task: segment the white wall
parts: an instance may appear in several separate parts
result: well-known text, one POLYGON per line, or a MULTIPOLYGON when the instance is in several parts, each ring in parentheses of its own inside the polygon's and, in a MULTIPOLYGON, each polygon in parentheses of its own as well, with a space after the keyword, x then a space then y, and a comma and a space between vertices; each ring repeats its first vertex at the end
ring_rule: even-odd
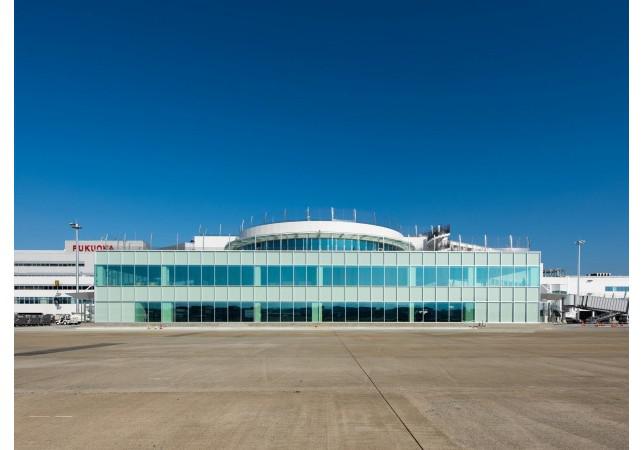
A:
MULTIPOLYGON (((593 277, 583 275, 580 279, 580 295, 588 295, 608 297, 623 297, 629 293, 623 292, 608 292, 605 290, 607 286, 629 286, 629 276, 623 276, 593 277)), ((577 294, 577 276, 566 276, 564 277, 542 277, 541 283, 543 292, 550 293, 554 291, 564 291, 569 294, 577 294)))

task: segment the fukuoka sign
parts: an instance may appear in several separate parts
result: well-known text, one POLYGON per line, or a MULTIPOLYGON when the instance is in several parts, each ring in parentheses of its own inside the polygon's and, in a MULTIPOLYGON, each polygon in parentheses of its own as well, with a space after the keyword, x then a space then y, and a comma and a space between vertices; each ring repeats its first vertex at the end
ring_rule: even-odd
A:
POLYGON ((78 248, 78 253, 91 253, 101 251, 109 251, 122 249, 137 250, 145 248, 145 243, 142 241, 119 241, 113 240, 109 241, 97 240, 90 241, 92 240, 79 241, 77 246, 76 241, 72 240, 65 240, 65 251, 70 252, 76 252, 78 248))
MULTIPOLYGON (((78 244, 78 252, 90 252, 110 250, 114 250, 114 246, 110 244, 102 245, 104 244, 78 244)), ((72 251, 76 251, 77 247, 76 244, 72 244, 72 251)))

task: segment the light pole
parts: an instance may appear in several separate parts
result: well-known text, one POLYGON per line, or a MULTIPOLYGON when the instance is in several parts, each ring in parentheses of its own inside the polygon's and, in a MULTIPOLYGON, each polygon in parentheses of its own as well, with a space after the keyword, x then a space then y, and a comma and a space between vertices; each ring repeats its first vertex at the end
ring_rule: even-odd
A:
POLYGON ((578 240, 574 243, 578 246, 578 251, 577 272, 577 296, 580 296, 580 276, 581 254, 581 247, 587 242, 584 240, 578 240))
POLYGON ((76 292, 77 296, 76 301, 76 313, 80 312, 79 311, 78 303, 79 299, 78 297, 79 291, 79 245, 78 247, 79 241, 79 231, 82 227, 75 221, 69 224, 71 228, 75 231, 75 243, 76 241, 75 250, 75 256, 76 278, 76 292))

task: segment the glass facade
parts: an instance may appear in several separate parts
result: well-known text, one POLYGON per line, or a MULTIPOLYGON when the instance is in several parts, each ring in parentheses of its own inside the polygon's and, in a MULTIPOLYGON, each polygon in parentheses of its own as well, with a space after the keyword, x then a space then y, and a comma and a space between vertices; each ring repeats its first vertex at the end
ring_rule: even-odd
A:
POLYGON ((96 265, 96 271, 106 271, 114 275, 110 278, 96 279, 96 287, 117 286, 317 286, 377 286, 398 287, 423 286, 454 287, 539 287, 539 267, 519 266, 505 266, 492 268, 467 266, 452 267, 392 266, 300 266, 286 265, 276 266, 226 265, 222 266, 180 265, 170 267, 158 265, 96 265), (165 277, 148 278, 148 273, 160 274, 165 270, 169 275, 165 277))
POLYGON ((346 251, 329 252, 285 251, 114 251, 97 253, 95 286, 96 322, 283 322, 537 322, 540 278, 540 254, 536 252, 422 252, 418 251, 356 252, 346 251))
POLYGON ((392 251, 407 250, 409 246, 404 244, 396 245, 384 242, 366 239, 354 239, 330 237, 314 237, 294 238, 285 237, 268 240, 264 240, 248 243, 232 247, 237 250, 257 250, 280 251, 292 250, 299 251, 392 251))

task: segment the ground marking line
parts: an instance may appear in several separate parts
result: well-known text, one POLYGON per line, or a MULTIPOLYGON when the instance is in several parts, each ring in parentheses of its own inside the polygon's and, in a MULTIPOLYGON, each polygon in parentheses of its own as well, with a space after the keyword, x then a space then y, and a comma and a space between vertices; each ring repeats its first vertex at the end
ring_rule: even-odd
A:
POLYGON ((27 417, 31 418, 47 418, 51 416, 48 415, 31 415, 27 417))
POLYGON ((334 333, 345 349, 350 355, 355 362, 369 380, 383 400, 398 419, 405 429, 415 442, 421 450, 424 450, 423 446, 420 443, 403 420, 390 403, 379 388, 374 381, 359 362, 355 356, 347 346, 339 335, 335 331, 334 333))
POLYGON ((74 416, 68 415, 57 415, 54 417, 59 418, 71 418, 74 416))

